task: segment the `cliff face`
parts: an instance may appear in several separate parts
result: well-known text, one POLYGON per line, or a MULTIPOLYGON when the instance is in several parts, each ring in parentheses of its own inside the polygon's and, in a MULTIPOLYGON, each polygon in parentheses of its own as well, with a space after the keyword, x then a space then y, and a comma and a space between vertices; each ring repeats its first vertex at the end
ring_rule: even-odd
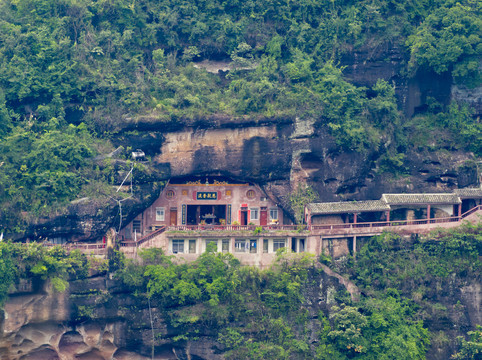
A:
MULTIPOLYGON (((162 308, 154 299, 149 305, 145 296, 136 294, 117 281, 102 275, 95 275, 89 279, 71 281, 69 290, 63 293, 55 293, 48 284, 40 282, 36 284, 27 281, 17 285, 17 291, 10 294, 0 321, 0 360, 109 359, 123 360, 150 359, 154 348, 155 359, 224 359, 225 348, 217 341, 218 327, 207 324, 189 329, 196 335, 194 340, 183 340, 184 328, 172 322, 173 314, 187 313, 194 315, 203 310, 200 306, 162 308)), ((463 334, 481 321, 482 313, 480 307, 482 290, 479 283, 471 278, 452 277, 447 283, 427 284, 428 293, 424 297, 440 305, 427 308, 425 324, 434 335, 426 359, 436 360, 448 359, 456 350, 455 337, 463 334)), ((321 311, 329 316, 332 305, 337 305, 336 295, 348 290, 355 299, 360 295, 355 285, 326 267, 322 273, 313 271, 302 288, 304 299, 302 306, 306 311, 308 320, 298 336, 309 338, 309 343, 316 344, 320 330, 319 316, 321 311)), ((235 324, 226 323, 225 327, 240 326, 241 318, 235 324)))
MULTIPOLYGON (((145 171, 134 170, 134 197, 123 203, 124 224, 153 202, 161 189, 156 182, 165 181, 174 176, 195 175, 222 175, 258 183, 289 211, 287 200, 290 192, 300 183, 308 183, 316 190, 321 201, 376 199, 384 192, 439 192, 477 184, 477 171, 473 154, 450 148, 436 151, 428 147, 406 147, 404 165, 408 174, 399 177, 381 169, 379 160, 385 150, 379 149, 363 154, 344 151, 338 146, 326 127, 313 119, 290 119, 211 116, 196 120, 179 120, 167 123, 155 118, 125 119, 120 132, 113 140, 115 145, 144 151, 151 161, 144 165, 145 171)), ((399 106, 408 117, 427 107, 427 99, 433 98, 445 105, 452 99, 469 102, 480 113, 481 90, 454 86, 450 78, 421 71, 410 78, 402 75, 405 61, 402 49, 387 43, 368 49, 361 49, 345 54, 342 63, 347 79, 358 85, 371 86, 381 77, 395 85, 399 106)), ((35 238, 63 236, 79 240, 98 239, 111 227, 119 227, 119 205, 111 199, 90 199, 78 201, 67 209, 64 215, 37 220, 23 237, 35 238)), ((126 167, 117 163, 117 177, 120 184, 126 167)))
MULTIPOLYGON (((35 290, 30 286, 22 292, 12 293, 5 306, 0 328, 0 360, 42 360, 93 359, 97 360, 110 359, 121 360, 150 359, 154 344, 155 359, 223 359, 223 346, 217 342, 218 328, 206 326, 195 329, 197 333, 196 340, 183 341, 175 338, 182 335, 181 330, 170 325, 169 318, 171 313, 182 311, 186 308, 162 308, 154 301, 149 305, 145 296, 132 293, 118 282, 103 276, 97 276, 84 280, 71 281, 69 290, 64 293, 55 293, 48 284, 42 284, 35 290)), ((337 279, 324 275, 313 277, 305 291, 307 295, 305 306, 315 322, 320 310, 327 309, 330 304, 329 297, 340 288, 337 279)), ((318 329, 312 323, 311 336, 315 342, 318 329)), ((195 306, 188 309, 192 314, 203 310, 195 306)))
POLYGON ((375 46, 365 46, 347 53, 342 58, 340 64, 345 67, 344 74, 350 81, 357 85, 370 87, 380 78, 387 80, 395 86, 399 107, 408 118, 419 112, 427 109, 429 97, 446 106, 453 100, 467 104, 473 108, 475 116, 480 116, 482 112, 482 86, 468 87, 462 84, 454 84, 449 73, 438 74, 434 72, 421 69, 411 76, 406 76, 406 65, 409 61, 408 54, 399 43, 385 42, 375 46))
MULTIPOLYGON (((292 122, 259 124, 246 126, 241 122, 232 127, 217 127, 207 128, 187 126, 178 130, 161 134, 166 139, 155 149, 151 149, 152 161, 141 166, 152 174, 147 180, 141 171, 134 169, 134 197, 123 203, 123 224, 127 223, 156 199, 161 189, 158 181, 167 181, 170 177, 190 175, 223 175, 238 179, 253 181, 259 184, 269 193, 278 198, 279 203, 287 209, 289 193, 300 183, 308 183, 317 191, 320 201, 331 201, 377 199, 385 192, 437 192, 450 191, 454 188, 477 184, 476 166, 472 155, 461 151, 441 152, 410 150, 406 156, 410 176, 395 177, 390 173, 380 171, 377 161, 381 154, 374 152, 365 154, 342 152, 325 129, 315 128, 310 120, 292 122)), ((119 204, 108 198, 103 200, 95 199, 83 199, 72 204, 65 215, 52 217, 32 226, 27 237, 53 237, 64 236, 78 240, 97 239, 103 235, 109 227, 119 227, 119 204)), ((146 138, 162 133, 162 129, 143 132, 140 125, 140 135, 146 138)), ((120 139, 126 147, 130 139, 120 139)))

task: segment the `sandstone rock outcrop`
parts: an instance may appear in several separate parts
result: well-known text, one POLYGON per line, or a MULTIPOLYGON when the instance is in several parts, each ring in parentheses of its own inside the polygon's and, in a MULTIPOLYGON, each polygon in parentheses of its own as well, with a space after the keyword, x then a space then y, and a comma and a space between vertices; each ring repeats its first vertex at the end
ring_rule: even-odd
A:
MULTIPOLYGON (((12 293, 5 306, 4 317, 0 322, 0 360, 70 360, 74 359, 105 360, 150 360, 154 343, 154 359, 162 360, 175 359, 201 359, 220 360, 224 358, 222 345, 218 343, 215 329, 197 328, 197 341, 178 341, 179 329, 167 325, 166 316, 170 311, 182 311, 182 308, 163 309, 153 302, 151 310, 145 296, 138 296, 120 283, 103 276, 96 276, 88 279, 71 281, 69 290, 64 293, 55 293, 47 283, 30 292, 12 293)), ((327 310, 330 304, 326 303, 331 293, 342 287, 337 278, 323 274, 317 275, 306 289, 306 308, 315 320, 321 309, 327 310)), ((318 335, 313 327, 313 342, 318 335)), ((193 307, 191 311, 198 311, 193 307)))
MULTIPOLYGON (((478 184, 477 171, 473 154, 449 148, 439 151, 407 147, 406 154, 407 176, 398 177, 380 169, 379 159, 383 154, 383 149, 363 154, 345 151, 338 146, 325 125, 318 119, 308 119, 250 116, 231 117, 218 115, 211 115, 201 119, 177 119, 169 122, 150 116, 125 119, 119 122, 120 131, 113 140, 115 147, 142 149, 151 161, 143 165, 147 171, 134 171, 134 197, 123 203, 123 223, 127 223, 137 214, 151 204, 161 190, 159 183, 175 176, 194 175, 222 175, 258 183, 270 194, 278 198, 280 204, 289 212, 288 195, 300 182, 312 185, 319 195, 320 201, 377 199, 382 192, 439 192, 478 184)), ((403 75, 406 52, 391 43, 382 43, 377 46, 363 47, 346 52, 341 61, 347 79, 357 85, 372 86, 380 77, 394 84, 399 105, 408 118, 427 107, 427 100, 432 98, 443 104, 448 104, 452 99, 469 103, 480 114, 481 95, 480 88, 471 89, 453 84, 449 75, 419 72, 410 77, 403 75)), ((23 238, 65 237, 70 240, 98 240, 108 229, 119 225, 119 204, 108 198, 96 199, 80 199, 69 207, 64 214, 35 220, 23 238)), ((126 172, 125 161, 115 160, 117 153, 110 155, 117 172, 116 181, 120 184, 126 172)))

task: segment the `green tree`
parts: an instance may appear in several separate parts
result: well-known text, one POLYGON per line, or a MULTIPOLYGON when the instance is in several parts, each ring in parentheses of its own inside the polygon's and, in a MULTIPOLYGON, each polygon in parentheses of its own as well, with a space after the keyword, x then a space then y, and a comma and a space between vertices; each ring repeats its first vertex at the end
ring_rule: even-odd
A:
POLYGON ((299 224, 303 224, 304 220, 304 210, 306 205, 312 202, 317 199, 317 195, 315 191, 308 185, 298 184, 296 190, 291 193, 289 198, 290 206, 293 211, 295 215, 296 222, 299 224))
POLYGON ((14 256, 12 252, 12 244, 3 242, 4 243, 0 243, 0 309, 2 309, 5 301, 7 297, 7 293, 10 287, 14 282, 17 278, 18 274, 18 270, 16 266, 16 262, 14 256))
POLYGON ((478 360, 482 358, 482 326, 477 325, 476 330, 467 332, 468 337, 469 337, 468 341, 463 337, 456 337, 459 344, 459 351, 451 357, 451 359, 462 360, 478 360))
POLYGON ((482 9, 476 2, 466 1, 459 3, 448 2, 443 6, 434 10, 408 39, 407 43, 411 51, 411 67, 427 66, 439 74, 450 70, 456 78, 467 79, 474 77, 480 80, 479 68, 475 64, 482 53, 482 9))
POLYGON ((333 342, 338 350, 349 355, 351 357, 358 354, 366 353, 368 350, 369 342, 364 334, 368 325, 368 318, 359 312, 357 308, 348 306, 342 306, 341 308, 335 307, 332 309, 333 313, 330 317, 334 323, 334 329, 327 335, 333 342))

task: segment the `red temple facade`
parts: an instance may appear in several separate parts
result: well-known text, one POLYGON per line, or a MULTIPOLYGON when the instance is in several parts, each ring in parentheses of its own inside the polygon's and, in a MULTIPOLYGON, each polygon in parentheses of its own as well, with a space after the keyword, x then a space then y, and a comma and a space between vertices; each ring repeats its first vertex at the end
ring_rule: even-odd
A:
POLYGON ((285 219, 282 209, 258 186, 254 184, 237 182, 232 180, 210 177, 193 179, 173 179, 165 187, 156 201, 120 231, 119 235, 126 240, 140 238, 146 234, 164 226, 197 225, 255 225, 262 226, 272 224, 283 224, 285 219))

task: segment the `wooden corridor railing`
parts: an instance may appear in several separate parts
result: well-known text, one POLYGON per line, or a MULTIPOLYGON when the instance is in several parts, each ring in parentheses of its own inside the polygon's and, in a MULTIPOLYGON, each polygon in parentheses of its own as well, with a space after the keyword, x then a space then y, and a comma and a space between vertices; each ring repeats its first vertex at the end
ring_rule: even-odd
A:
MULTIPOLYGON (((382 222, 356 223, 341 224, 305 225, 276 225, 278 224, 260 226, 252 225, 196 225, 164 226, 144 236, 137 241, 122 241, 118 244, 123 248, 138 247, 166 231, 255 231, 260 228, 264 231, 284 231, 292 233, 296 233, 306 231, 319 235, 329 235, 338 230, 349 230, 340 233, 347 236, 368 233, 363 231, 358 231, 355 229, 365 229, 372 233, 382 232, 384 228, 392 227, 390 228, 418 225, 438 224, 459 222, 478 211, 482 211, 482 205, 478 205, 459 216, 443 218, 425 219, 382 222)), ((72 243, 61 245, 66 249, 70 251, 76 249, 83 251, 89 251, 95 254, 105 252, 106 247, 105 243, 88 244, 82 243, 72 243)), ((57 244, 47 243, 43 243, 44 246, 54 246, 57 244)))
POLYGON ((482 204, 480 205, 479 205, 469 210, 460 216, 461 219, 466 217, 479 210, 482 210, 482 204))
MULTIPOLYGON (((66 244, 62 244, 62 247, 70 251, 73 250, 77 249, 82 250, 97 250, 106 248, 106 244, 104 243, 93 243, 95 244, 87 243, 70 243, 66 244)), ((41 244, 46 247, 52 247, 57 246, 60 244, 48 243, 50 242, 45 242, 41 244)))
POLYGON ((300 231, 307 231, 319 233, 325 230, 349 229, 374 228, 396 227, 405 226, 436 224, 458 222, 479 210, 482 210, 482 205, 478 205, 460 216, 456 216, 443 218, 419 219, 413 220, 402 220, 379 222, 346 223, 342 224, 299 225, 265 225, 261 226, 257 225, 187 225, 169 226, 166 231, 255 231, 258 227, 265 231, 287 231, 291 232, 300 231))
POLYGON ((309 230, 322 230, 345 229, 367 228, 388 227, 412 226, 415 225, 440 224, 445 223, 458 222, 479 210, 482 210, 482 205, 479 205, 469 210, 460 216, 456 216, 443 218, 417 219, 413 220, 402 220, 379 222, 354 223, 336 224, 311 225, 309 230))

